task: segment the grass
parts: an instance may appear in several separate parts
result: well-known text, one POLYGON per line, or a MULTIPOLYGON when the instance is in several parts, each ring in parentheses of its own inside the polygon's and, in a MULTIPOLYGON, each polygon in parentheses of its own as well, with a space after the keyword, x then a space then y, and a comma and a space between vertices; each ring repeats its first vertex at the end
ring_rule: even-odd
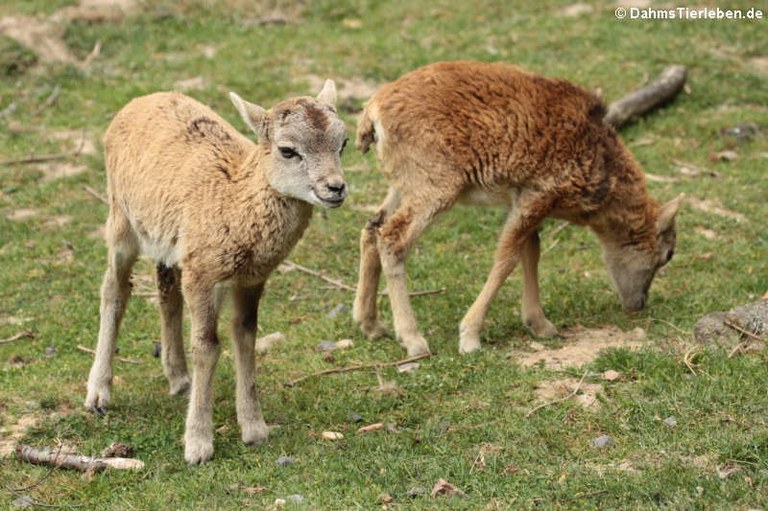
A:
MULTIPOLYGON (((97 453, 114 440, 131 444, 147 466, 142 472, 108 472, 87 478, 72 472, 49 471, 8 457, 0 460, 2 488, 35 487, 23 492, 46 504, 93 509, 202 509, 271 508, 279 497, 296 509, 375 509, 384 493, 401 509, 748 509, 768 506, 768 376, 765 353, 728 357, 725 351, 699 351, 694 374, 682 361, 693 342, 692 326, 702 314, 757 300, 768 290, 767 252, 768 89, 765 21, 616 21, 611 3, 600 3, 577 18, 562 16, 569 2, 546 0, 511 7, 502 2, 346 1, 255 3, 242 1, 152 0, 122 22, 65 22, 62 37, 75 58, 83 60, 100 40, 102 51, 87 70, 63 63, 47 64, 3 35, 0 41, 0 110, 17 105, 0 119, 1 159, 62 152, 78 145, 52 136, 67 129, 98 140, 115 111, 130 99, 200 75, 203 85, 190 93, 242 127, 225 93, 231 89, 266 107, 287 96, 312 93, 313 76, 380 84, 431 61, 460 58, 506 61, 602 90, 609 101, 644 82, 672 62, 689 66, 689 87, 673 104, 623 129, 623 137, 649 174, 678 177, 676 160, 713 170, 719 175, 649 183, 651 195, 665 201, 682 192, 744 216, 742 221, 685 205, 678 219, 678 254, 653 284, 649 309, 633 316, 623 313, 609 287, 593 235, 572 226, 553 235, 556 223, 544 224, 543 247, 555 245, 541 260, 544 309, 558 326, 644 328, 649 339, 642 350, 609 349, 586 366, 556 372, 541 366, 522 368, 510 353, 526 348, 532 340, 519 321, 520 278, 512 276, 489 312, 481 354, 457 355, 457 324, 483 284, 503 216, 502 211, 462 208, 449 212, 422 238, 408 264, 413 289, 448 288, 443 294, 413 299, 420 326, 436 354, 412 374, 382 368, 380 379, 396 384, 396 391, 382 392, 374 370, 318 377, 288 389, 283 382, 330 366, 397 360, 405 353, 395 342, 367 342, 347 315, 325 317, 339 303, 351 305, 352 295, 297 271, 273 275, 259 315, 261 332, 283 331, 289 340, 258 359, 265 416, 275 427, 267 444, 253 451, 241 444, 235 417, 233 362, 227 345, 218 369, 215 399, 215 459, 201 467, 187 467, 181 443, 186 402, 169 396, 160 365, 149 353, 159 333, 156 307, 143 297, 131 300, 120 337, 120 355, 140 360, 140 365, 117 364, 113 405, 107 417, 91 416, 81 409, 90 357, 75 346, 94 346, 98 327, 98 290, 106 252, 97 232, 107 208, 82 190, 87 186, 104 190, 103 162, 99 151, 68 161, 86 168, 74 176, 50 180, 38 165, 0 166, 0 339, 31 328, 36 337, 0 346, 0 425, 7 435, 22 417, 40 418, 22 440, 35 446, 66 444, 85 454, 97 453), (603 384, 599 408, 583 409, 568 400, 526 415, 538 402, 534 390, 541 382, 567 377, 579 379, 586 370, 588 382, 603 384), (356 347, 336 353, 330 365, 314 349, 321 340, 353 339, 356 347), (429 497, 434 483, 442 477, 463 490, 465 498, 429 497), (763 132, 741 143, 721 131, 745 123, 761 125, 763 132), (296 24, 264 25, 248 22, 271 13, 276 4, 296 24), (614 449, 594 449, 590 440, 605 433, 616 441, 614 449), (389 431, 355 434, 360 424, 388 423, 389 431), (345 439, 333 443, 317 438, 320 431, 342 431, 345 439), (599 375, 608 368, 622 372, 619 380, 604 383, 599 375), (53 105, 40 109, 58 84, 61 91, 53 105), (737 152, 735 161, 715 158, 724 149, 737 152), (295 461, 286 467, 274 463, 284 454, 295 461), (671 415, 678 421, 674 428, 662 422, 671 415), (18 220, 23 209, 36 214, 18 220)), ((370 214, 362 210, 382 200, 386 187, 372 159, 348 150, 344 161, 352 194, 343 209, 317 214, 291 259, 353 284, 356 278, 358 233, 370 214)), ((0 15, 49 15, 74 1, 9 0, 0 5, 0 15)), ((342 114, 352 136, 361 97, 346 101, 342 114)), ((0 489, 0 507, 10 508, 16 496, 0 489)), ((150 275, 151 264, 142 262, 136 273, 150 275)))

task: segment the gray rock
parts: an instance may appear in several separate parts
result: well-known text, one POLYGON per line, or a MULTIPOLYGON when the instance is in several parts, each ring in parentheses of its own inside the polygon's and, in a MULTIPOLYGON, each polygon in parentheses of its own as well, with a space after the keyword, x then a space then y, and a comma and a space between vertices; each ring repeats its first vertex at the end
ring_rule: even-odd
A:
POLYGON ((596 448, 600 449, 609 448, 615 447, 616 445, 615 441, 608 435, 602 435, 596 438, 591 441, 591 445, 596 448))
MULTIPOLYGON (((698 320, 694 327, 694 336, 697 342, 713 348, 731 349, 742 341, 742 334, 725 324, 727 320, 756 335, 760 336, 768 332, 768 300, 762 300, 736 307, 727 312, 719 311, 707 314, 698 320)), ((762 347, 755 345, 756 349, 762 347)))
POLYGON ((282 467, 289 466, 295 463, 295 459, 290 456, 280 456, 275 462, 277 465, 282 467))
POLYGON ((327 317, 332 319, 342 314, 345 314, 349 310, 347 305, 343 303, 337 305, 326 314, 327 317))
POLYGON ((677 421, 675 416, 670 416, 663 420, 664 425, 665 425, 671 428, 675 427, 677 425, 677 421))
POLYGON ((415 498, 423 495, 426 494, 426 489, 425 489, 421 487, 412 487, 406 491, 406 496, 410 498, 415 498))
POLYGON ((321 352, 326 351, 332 351, 336 349, 336 345, 334 341, 326 340, 321 342, 316 346, 316 350, 321 352))

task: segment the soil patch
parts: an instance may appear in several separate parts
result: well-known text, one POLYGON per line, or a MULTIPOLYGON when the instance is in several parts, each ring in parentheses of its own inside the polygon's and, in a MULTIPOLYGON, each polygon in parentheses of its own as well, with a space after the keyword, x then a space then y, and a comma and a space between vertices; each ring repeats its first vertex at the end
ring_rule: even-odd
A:
POLYGON ((531 343, 534 348, 540 348, 535 351, 521 353, 515 358, 525 367, 543 363, 545 368, 556 369, 578 367, 593 361, 602 350, 610 348, 619 348, 636 349, 642 346, 645 333, 643 329, 638 328, 629 332, 624 332, 613 324, 596 328, 586 328, 579 326, 560 332, 564 339, 564 346, 557 348, 548 348, 538 343, 531 343))
POLYGON ((597 394, 602 391, 602 385, 593 383, 582 382, 579 387, 579 380, 572 378, 566 378, 564 379, 543 381, 538 384, 534 391, 537 398, 543 402, 549 402, 565 398, 573 393, 574 389, 578 388, 578 393, 571 399, 582 407, 596 409, 600 407, 600 403, 597 398, 597 394))

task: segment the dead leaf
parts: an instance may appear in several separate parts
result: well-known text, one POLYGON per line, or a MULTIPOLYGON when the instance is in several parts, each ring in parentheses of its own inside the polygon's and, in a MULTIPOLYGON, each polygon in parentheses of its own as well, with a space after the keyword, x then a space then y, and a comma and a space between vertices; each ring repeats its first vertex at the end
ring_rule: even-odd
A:
POLYGON ((320 438, 324 440, 331 441, 336 441, 341 440, 345 437, 344 436, 343 434, 339 432, 329 431, 324 431, 320 434, 320 438))
POLYGON ((355 18, 345 18, 342 22, 343 26, 350 29, 358 29, 362 28, 363 25, 362 20, 355 18))
POLYGON ((686 198, 685 203, 701 211, 732 219, 738 222, 746 222, 747 218, 742 214, 728 209, 722 206, 720 199, 700 199, 692 196, 686 198))
POLYGON ((709 153, 708 158, 712 161, 732 161, 739 158, 739 154, 732 150, 725 150, 715 153, 709 153))
POLYGON ((463 491, 446 480, 441 478, 435 484, 432 490, 431 495, 433 498, 439 495, 447 497, 464 497, 465 495, 463 491))
POLYGON ((184 92, 194 90, 199 90, 205 88, 205 82, 203 76, 196 76, 191 78, 177 81, 173 84, 174 89, 184 92))
POLYGON ((357 431, 357 433, 366 433, 374 431, 382 430, 384 428, 384 424, 380 422, 379 423, 375 423, 368 425, 360 427, 357 431))
POLYGON ((23 221, 38 215, 38 211, 32 208, 20 208, 11 211, 10 213, 6 215, 6 219, 13 221, 23 221))
POLYGON ((714 240, 718 237, 717 236, 716 232, 710 229, 706 228, 702 226, 695 226, 694 230, 708 240, 714 240))
POLYGON ((386 493, 379 495, 379 501, 383 504, 390 504, 392 503, 394 499, 393 498, 390 494, 386 493))

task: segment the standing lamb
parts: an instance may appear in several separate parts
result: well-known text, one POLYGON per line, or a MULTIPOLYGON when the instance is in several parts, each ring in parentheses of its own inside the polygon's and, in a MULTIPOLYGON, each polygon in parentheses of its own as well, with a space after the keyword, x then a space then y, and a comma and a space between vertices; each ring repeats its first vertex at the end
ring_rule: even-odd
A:
POLYGON ((499 240, 492 269, 482 291, 461 322, 459 352, 466 353, 480 348, 479 333, 492 300, 519 260, 523 270, 522 319, 536 336, 554 336, 558 331, 545 316, 540 303, 537 269, 540 252, 537 229, 545 218, 554 217, 591 228, 601 242, 606 265, 625 309, 632 311, 645 307, 649 288, 656 271, 671 259, 675 243, 674 219, 682 198, 661 205, 647 195, 643 172, 612 128, 604 123, 605 107, 595 95, 564 81, 546 78, 509 65, 463 61, 438 63, 422 67, 379 89, 368 103, 358 124, 357 146, 363 153, 374 143, 381 170, 392 186, 377 214, 362 231, 359 279, 353 313, 355 321, 373 338, 385 333, 377 314, 376 291, 382 268, 386 277, 396 335, 412 356, 430 350, 420 333, 407 294, 405 262, 408 251, 437 215, 459 202, 506 207, 508 215, 499 240))
POLYGON ((313 205, 339 207, 347 194, 340 159, 346 141, 345 126, 335 113, 335 84, 329 79, 317 98, 303 97, 284 100, 268 111, 230 92, 230 97, 246 124, 257 134, 259 141, 255 145, 209 108, 179 93, 159 93, 134 99, 117 114, 105 134, 105 155, 110 209, 106 227, 108 262, 101 291, 100 327, 95 359, 89 375, 85 407, 102 414, 109 403, 117 334, 130 292, 131 269, 141 251, 156 261, 161 318, 162 363, 172 394, 183 394, 190 388, 182 337, 182 307, 185 300, 190 311, 193 372, 185 435, 185 459, 190 463, 204 463, 213 455, 212 406, 212 382, 221 347, 216 333, 221 291, 231 287, 234 305, 233 340, 237 375, 236 392, 237 416, 244 443, 257 445, 269 436, 256 389, 254 349, 258 303, 269 275, 298 242, 310 219, 313 205))

